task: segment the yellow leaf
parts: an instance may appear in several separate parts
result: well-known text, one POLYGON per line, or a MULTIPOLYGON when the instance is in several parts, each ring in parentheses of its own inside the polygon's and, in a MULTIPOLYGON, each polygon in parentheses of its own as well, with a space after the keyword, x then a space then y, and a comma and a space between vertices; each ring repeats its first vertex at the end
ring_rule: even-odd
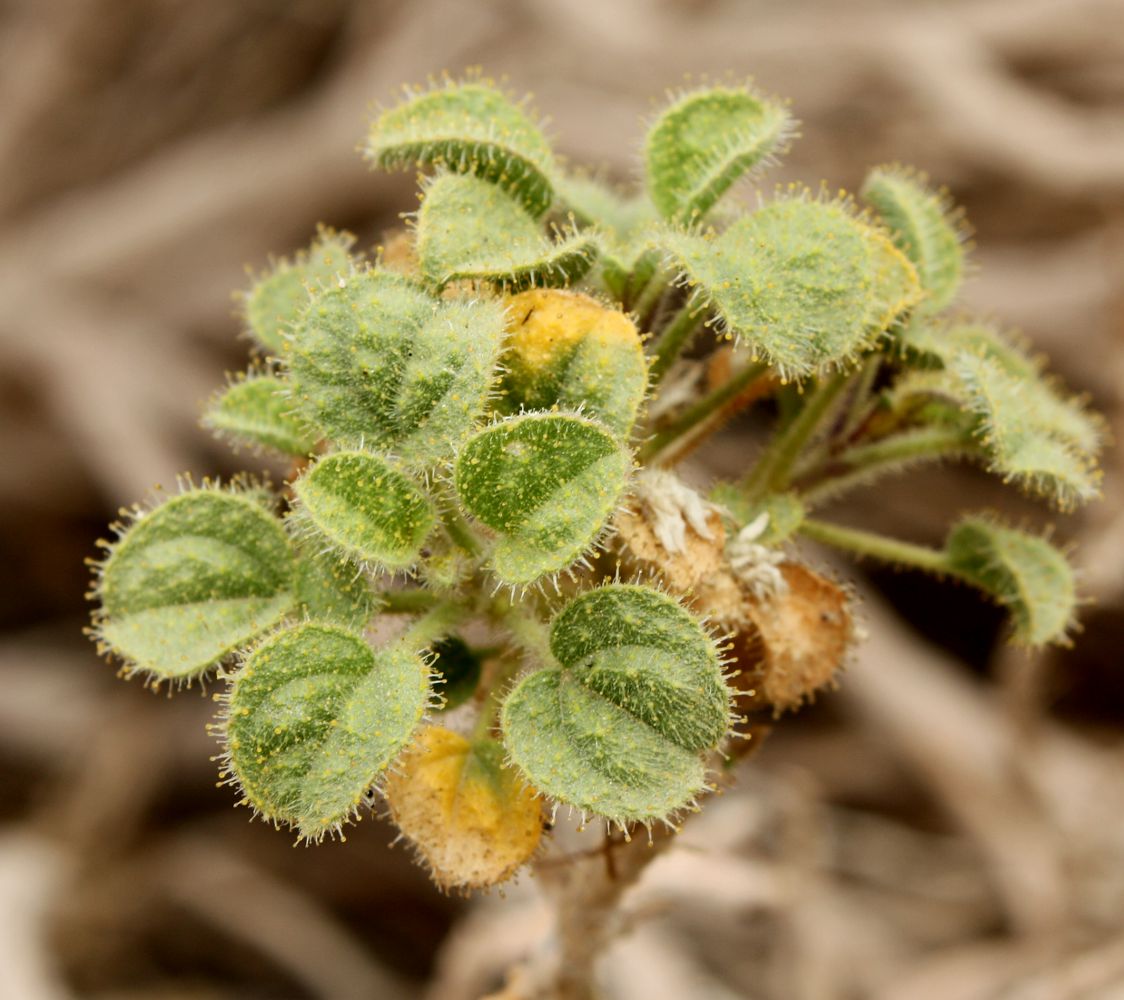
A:
POLYGON ((542 830, 539 798, 513 770, 503 765, 503 748, 494 740, 470 741, 447 729, 431 725, 423 729, 387 781, 385 792, 395 824, 413 843, 430 868, 435 881, 441 888, 484 888, 507 880, 536 851, 542 830))

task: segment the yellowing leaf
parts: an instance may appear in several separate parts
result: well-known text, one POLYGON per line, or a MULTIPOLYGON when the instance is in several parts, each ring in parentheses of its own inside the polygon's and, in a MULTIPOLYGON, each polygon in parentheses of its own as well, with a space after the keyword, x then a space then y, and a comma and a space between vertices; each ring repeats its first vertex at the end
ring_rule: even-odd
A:
POLYGON ((540 800, 513 769, 503 766, 503 748, 493 740, 470 741, 446 728, 431 726, 422 730, 387 781, 385 792, 395 823, 417 848, 431 870, 435 882, 444 889, 488 887, 508 879, 536 851, 541 833, 540 800))

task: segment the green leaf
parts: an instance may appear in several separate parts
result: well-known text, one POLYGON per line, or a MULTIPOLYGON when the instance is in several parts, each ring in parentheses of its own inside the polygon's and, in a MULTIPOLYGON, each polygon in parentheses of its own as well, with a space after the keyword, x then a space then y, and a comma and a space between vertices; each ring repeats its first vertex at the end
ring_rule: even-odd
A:
POLYGON ((316 449, 318 434, 294 412, 294 404, 289 398, 289 385, 283 378, 263 372, 252 372, 228 387, 211 400, 202 419, 203 425, 238 443, 271 449, 291 456, 307 456, 316 449))
POLYGON ((208 488, 191 490, 139 515, 100 567, 94 591, 102 606, 95 616, 94 636, 127 662, 129 672, 144 672, 156 681, 187 681, 203 673, 271 627, 294 607, 294 559, 281 523, 251 496, 208 488))
POLYGON ((594 542, 623 493, 632 464, 626 449, 599 423, 576 415, 536 414, 508 418, 472 437, 458 457, 455 469, 455 487, 465 510, 499 534, 492 556, 493 569, 499 579, 508 585, 526 585, 570 565, 582 555, 594 542))
POLYGON ((363 795, 405 747, 420 722, 430 697, 428 669, 416 654, 400 645, 375 652, 361 636, 337 625, 306 623, 292 626, 260 643, 247 657, 230 688, 225 728, 228 762, 248 802, 268 821, 291 824, 303 840, 318 840, 354 815, 363 795))
POLYGON ((394 571, 408 569, 417 561, 422 545, 437 522, 432 503, 414 482, 382 457, 363 451, 342 451, 320 458, 293 485, 293 492, 299 505, 294 514, 347 556, 361 563, 394 571))
POLYGON ((744 527, 762 519, 761 533, 753 539, 757 544, 765 546, 779 546, 794 536, 807 515, 807 510, 797 494, 789 492, 779 493, 769 493, 752 499, 747 497, 745 491, 735 483, 723 482, 715 486, 710 495, 712 501, 732 514, 739 527, 744 527))
POLYGON ((853 217, 846 205, 794 197, 778 200, 735 222, 721 234, 702 236, 671 232, 663 236, 664 245, 682 265, 685 279, 700 299, 716 312, 722 327, 760 353, 786 377, 802 377, 828 365, 840 365, 874 343, 897 316, 916 302, 921 294, 913 267, 882 233, 853 217))
POLYGON ((558 179, 556 185, 560 200, 582 226, 596 228, 599 250, 597 264, 605 276, 608 287, 620 289, 623 283, 636 267, 641 256, 650 249, 653 227, 660 217, 646 194, 629 197, 619 194, 606 184, 592 177, 581 175, 568 175, 558 179))
POLYGON ((578 410, 597 419, 619 435, 628 435, 647 388, 647 365, 638 329, 628 316, 619 310, 607 308, 588 296, 567 290, 536 289, 514 296, 507 301, 509 319, 502 405, 504 411, 561 409, 578 410))
POLYGON ((428 184, 417 219, 417 253, 422 274, 437 290, 457 280, 484 281, 507 289, 567 285, 581 278, 589 270, 597 250, 595 239, 574 234, 555 242, 546 238, 535 220, 518 201, 496 186, 476 177, 448 173, 439 175, 428 184))
POLYGON ((331 550, 321 551, 306 543, 299 546, 296 585, 296 595, 306 616, 311 619, 339 624, 349 628, 363 629, 380 605, 361 566, 331 550))
POLYGON ((538 790, 563 802, 622 824, 666 818, 688 804, 704 785, 704 766, 699 754, 717 746, 729 728, 729 698, 713 642, 697 621, 671 598, 648 587, 614 584, 590 591, 570 602, 551 624, 550 648, 560 667, 541 670, 520 682, 504 703, 501 720, 509 756, 538 790))
POLYGON ((341 286, 320 292, 299 326, 289 358, 293 399, 309 418, 338 443, 357 444, 393 454, 408 468, 429 468, 448 457, 471 434, 482 415, 496 377, 496 360, 501 348, 505 322, 502 304, 495 301, 436 301, 418 286, 399 276, 374 270, 355 275, 341 286))
POLYGON ((1014 627, 1014 641, 1034 646, 1050 643, 1066 643, 1066 631, 1072 623, 1076 604, 1076 594, 1072 571, 1064 555, 1043 538, 1002 526, 984 517, 972 516, 954 526, 946 542, 946 553, 953 572, 989 594, 1010 613, 1014 627))
POLYGON ((755 168, 770 162, 782 150, 794 124, 784 105, 758 95, 746 86, 701 89, 685 94, 664 110, 648 132, 645 153, 649 194, 664 218, 683 223, 698 221, 734 183, 755 168))
POLYGON ((1084 445, 1095 443, 1095 430, 1078 408, 1061 401, 1040 378, 1014 375, 996 359, 965 350, 953 360, 951 368, 966 393, 965 405, 978 419, 978 433, 992 461, 992 470, 1016 481, 1031 491, 1051 497, 1064 509, 1098 496, 1099 476, 1094 456, 1084 445))
POLYGON ((349 234, 321 229, 309 250, 298 254, 294 261, 281 260, 271 272, 258 279, 246 294, 244 300, 245 319, 250 331, 260 344, 276 355, 282 355, 286 348, 286 336, 308 304, 310 292, 352 272, 355 266, 349 254, 355 238, 349 234))
POLYGON ((552 152, 542 132, 519 104, 514 103, 501 91, 485 80, 447 81, 428 91, 410 94, 405 102, 382 113, 371 125, 365 156, 380 168, 391 169, 412 164, 433 165, 461 173, 472 174, 500 186, 519 199, 532 216, 539 217, 554 199, 550 177, 555 169, 552 152))
POLYGON ((950 304, 959 289, 964 269, 964 255, 961 239, 961 224, 956 217, 946 196, 928 190, 925 176, 901 167, 885 166, 870 171, 862 191, 863 198, 874 207, 890 231, 895 244, 914 265, 926 296, 916 307, 919 314, 936 314, 950 304))

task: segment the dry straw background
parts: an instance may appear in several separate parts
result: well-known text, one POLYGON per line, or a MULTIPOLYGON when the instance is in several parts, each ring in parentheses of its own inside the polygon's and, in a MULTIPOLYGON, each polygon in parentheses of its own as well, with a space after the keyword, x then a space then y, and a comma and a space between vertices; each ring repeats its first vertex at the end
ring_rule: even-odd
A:
MULTIPOLYGON (((1124 4, 1119 0, 571 0, 0 0, 0 996, 17 1000, 217 1000, 221 998, 472 998, 500 986, 503 967, 537 945, 547 923, 531 880, 470 902, 438 896, 381 823, 362 823, 344 844, 300 851, 232 805, 208 761, 210 701, 191 694, 168 701, 117 681, 82 637, 86 557, 115 509, 189 469, 198 475, 261 465, 252 455, 233 458, 194 425, 200 401, 244 358, 230 296, 249 266, 305 243, 318 220, 354 229, 369 246, 413 203, 412 177, 371 176, 355 153, 370 103, 431 72, 479 64, 534 93, 562 152, 628 179, 644 114, 689 71, 752 73, 764 89, 791 97, 804 133, 775 177, 855 188, 867 165, 895 158, 924 167, 966 205, 980 244, 965 304, 1021 327, 1108 416, 1120 441, 1124 398, 1124 4)), ((741 772, 739 788, 713 803, 627 897, 621 937, 603 967, 607 997, 793 1000, 1107 1000, 1124 996, 1124 486, 1110 451, 1103 502, 1057 527, 1075 542, 1089 605, 1076 650, 1030 658, 996 642, 997 616, 963 592, 895 573, 846 571, 864 591, 868 641, 836 692, 781 727, 741 772)), ((945 469, 902 478, 837 510, 838 517, 934 543, 953 508, 992 505, 1038 521, 1049 520, 969 469, 945 469)), ((701 459, 715 470, 743 461, 752 443, 734 427, 701 459)))

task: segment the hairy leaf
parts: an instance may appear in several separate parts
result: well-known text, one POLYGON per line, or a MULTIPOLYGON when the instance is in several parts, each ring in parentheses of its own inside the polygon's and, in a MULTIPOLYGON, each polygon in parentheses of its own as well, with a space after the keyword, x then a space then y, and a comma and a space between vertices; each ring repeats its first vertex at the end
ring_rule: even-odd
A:
POLYGON ((428 185, 418 214, 416 248, 422 275, 438 289, 455 280, 484 281, 507 289, 565 285, 579 279, 589 270, 597 249, 594 239, 574 234, 556 242, 547 238, 536 221, 517 200, 494 185, 471 175, 441 174, 428 185))
POLYGON ((606 285, 620 293, 626 279, 636 267, 642 255, 651 250, 652 227, 658 221, 658 214, 647 195, 622 196, 600 181, 585 175, 573 175, 557 179, 559 199, 582 226, 596 228, 599 251, 597 264, 605 277, 606 285))
POLYGON ((992 596, 1012 617, 1015 642, 1032 646, 1066 642, 1066 632, 1073 619, 1076 595, 1072 571, 1064 555, 1043 538, 1003 526, 983 517, 965 518, 952 529, 946 543, 946 552, 953 572, 992 596))
POLYGON ((370 270, 318 295, 302 320, 289 358, 294 399, 306 415, 338 443, 357 444, 394 454, 408 468, 429 468, 448 456, 468 437, 481 417, 496 376, 495 364, 502 342, 505 321, 502 304, 492 301, 437 301, 403 277, 370 270))
POLYGON ((744 340, 789 378, 803 376, 825 366, 842 363, 875 342, 897 316, 918 300, 921 293, 913 267, 883 234, 853 217, 844 205, 796 197, 778 200, 739 220, 719 235, 700 236, 668 232, 663 242, 683 268, 685 278, 730 333, 744 340))
POLYGON ((621 823, 665 818, 687 805, 705 782, 701 752, 717 747, 729 726, 729 699, 713 642, 695 619, 672 599, 648 587, 616 584, 590 591, 571 601, 552 622, 550 647, 560 666, 535 672, 516 685, 502 709, 502 727, 509 754, 535 787, 552 798, 621 823))
POLYGON ((623 493, 631 463, 623 446, 599 423, 576 415, 528 414, 510 418, 482 431, 469 441, 458 457, 455 470, 456 490, 466 510, 500 535, 492 555, 493 570, 502 582, 521 586, 569 566, 590 547, 623 493))
POLYGON ((365 627, 376 610, 379 602, 360 566, 333 550, 319 551, 316 546, 306 543, 299 545, 296 582, 296 595, 307 618, 359 629, 365 627))
POLYGON ((408 743, 420 721, 430 697, 428 669, 414 652, 400 645, 375 652, 360 635, 338 625, 303 623, 286 629, 262 642, 247 657, 230 688, 225 733, 229 763, 248 802, 267 820, 292 825, 304 840, 317 840, 353 816, 365 793, 408 743))
POLYGON ((393 571, 407 569, 415 563, 425 540, 437 522, 432 503, 415 482, 380 456, 360 451, 342 451, 320 458, 292 486, 298 503, 297 516, 306 520, 316 532, 349 557, 357 561, 393 571))
POLYGON ((288 397, 289 387, 285 379, 263 372, 252 372, 217 395, 210 403, 202 419, 203 425, 239 443, 268 448, 288 455, 305 456, 315 451, 319 435, 294 411, 294 404, 288 397))
POLYGON ((760 96, 748 88, 720 86, 686 93, 661 113, 648 133, 645 152, 649 195, 665 218, 684 223, 700 220, 733 183, 780 152, 794 125, 784 105, 760 96))
POLYGON ((251 496, 208 488, 191 490, 137 517, 100 567, 95 592, 102 605, 95 617, 95 636, 127 662, 131 671, 142 671, 156 680, 184 681, 198 676, 271 627, 294 607, 294 557, 280 522, 251 496))
POLYGON ((515 195, 533 216, 540 216, 554 200, 550 178, 555 168, 552 153, 544 135, 519 104, 514 103, 487 80, 476 79, 463 82, 448 80, 428 91, 411 93, 403 103, 382 113, 371 125, 365 155, 377 166, 389 169, 410 164, 433 165, 460 173, 471 174, 498 185, 515 195))
POLYGON ((967 408, 978 417, 980 435, 997 473, 1016 480, 1032 491, 1052 496, 1064 509, 1098 495, 1098 473, 1093 455, 1082 447, 1083 435, 1079 410, 1069 408, 1037 376, 1021 377, 1012 374, 993 358, 965 351, 955 357, 951 367, 964 389, 967 408), (1078 437, 1071 436, 1070 421, 1078 437))
POLYGON ((647 366, 638 330, 628 316, 579 293, 561 290, 533 290, 511 297, 507 302, 509 321, 503 386, 505 411, 557 408, 575 410, 579 407, 620 435, 628 435, 647 387, 647 366))
POLYGON ((260 344, 276 355, 282 355, 286 348, 286 336, 308 304, 310 292, 352 272, 355 266, 349 254, 354 241, 351 235, 323 229, 307 252, 299 253, 294 261, 281 260, 271 272, 257 280, 245 296, 244 304, 246 321, 250 331, 260 344))
POLYGON ((485 888, 507 880, 537 850, 542 828, 539 799, 514 770, 504 765, 502 746, 492 739, 470 741, 446 728, 431 726, 423 729, 386 782, 386 796, 395 824, 415 846, 430 869, 435 882, 443 888, 485 888))
POLYGON ((879 167, 869 173, 862 191, 863 198, 875 208, 890 231, 895 244, 908 258, 916 269, 925 297, 916 307, 919 314, 930 314, 941 311, 953 300, 960 286, 964 265, 964 256, 958 224, 947 198, 928 189, 923 175, 898 167, 879 167))

